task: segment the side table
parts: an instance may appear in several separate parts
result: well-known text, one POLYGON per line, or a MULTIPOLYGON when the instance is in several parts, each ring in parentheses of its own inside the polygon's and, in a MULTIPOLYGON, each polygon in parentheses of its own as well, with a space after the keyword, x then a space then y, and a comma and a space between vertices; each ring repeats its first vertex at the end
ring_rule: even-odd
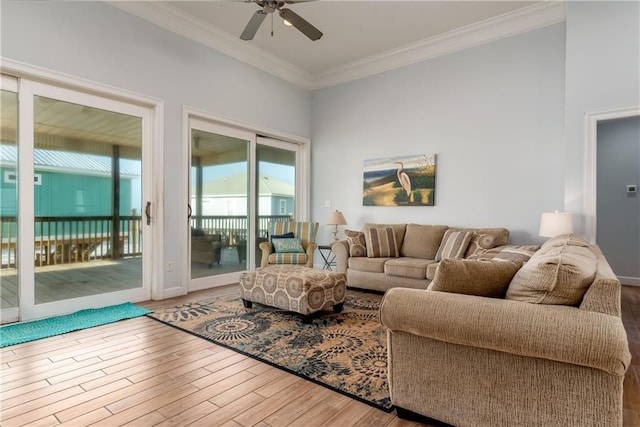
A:
POLYGON ((333 271, 336 264, 336 255, 332 252, 331 245, 318 245, 318 250, 320 253, 324 262, 323 269, 333 271))

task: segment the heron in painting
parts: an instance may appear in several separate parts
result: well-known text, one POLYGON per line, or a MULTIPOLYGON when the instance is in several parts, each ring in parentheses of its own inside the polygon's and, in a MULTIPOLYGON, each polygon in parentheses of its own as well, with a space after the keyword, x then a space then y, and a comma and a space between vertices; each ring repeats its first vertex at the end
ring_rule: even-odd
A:
POLYGON ((407 173, 403 171, 404 166, 402 162, 398 161, 393 163, 399 165, 397 171, 397 177, 402 187, 405 191, 410 202, 411 200, 412 202, 411 182, 409 177, 407 173))

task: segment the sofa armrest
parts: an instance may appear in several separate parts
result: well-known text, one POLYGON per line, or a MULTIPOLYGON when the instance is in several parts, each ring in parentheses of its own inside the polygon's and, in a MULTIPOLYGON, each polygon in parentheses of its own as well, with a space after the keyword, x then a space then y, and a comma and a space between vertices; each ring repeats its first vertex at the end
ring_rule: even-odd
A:
POLYGON ((348 242, 346 240, 342 240, 332 243, 331 249, 335 256, 336 266, 336 272, 345 274, 348 266, 349 250, 348 242))
POLYGON ((576 307, 532 304, 514 301, 440 292, 400 288, 391 288, 385 295, 380 308, 381 322, 392 334, 397 331, 450 343, 494 350, 502 352, 596 368, 618 376, 623 376, 631 360, 625 330, 620 317, 583 310, 576 307))

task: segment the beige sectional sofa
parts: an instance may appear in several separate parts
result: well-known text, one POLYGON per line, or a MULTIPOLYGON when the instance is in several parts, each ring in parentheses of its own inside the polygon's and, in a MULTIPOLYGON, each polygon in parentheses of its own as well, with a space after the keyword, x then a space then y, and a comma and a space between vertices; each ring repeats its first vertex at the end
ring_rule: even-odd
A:
POLYGON ((401 416, 414 413, 458 426, 622 426, 623 379, 630 360, 627 338, 620 316, 620 284, 599 248, 569 235, 548 240, 524 266, 508 262, 456 259, 445 260, 437 271, 429 291, 396 287, 386 292, 380 310, 381 322, 387 329, 389 363, 388 374, 392 401, 401 416), (505 298, 487 297, 506 294, 505 298))
POLYGON ((439 260, 438 252, 441 248, 445 234, 450 235, 456 232, 463 232, 469 240, 464 240, 461 256, 465 258, 474 258, 491 249, 496 253, 505 248, 509 240, 509 231, 504 228, 489 228, 463 229, 444 225, 398 224, 376 224, 368 223, 359 231, 345 231, 347 238, 332 244, 332 250, 336 256, 336 264, 337 272, 346 273, 348 286, 358 288, 382 291, 395 287, 426 289, 435 275, 439 260), (380 246, 391 245, 390 240, 395 240, 396 250, 395 256, 383 256, 394 255, 393 250, 386 253, 374 250, 375 244, 384 241, 380 246), (393 235, 373 235, 381 238, 376 240, 371 238, 371 230, 393 229, 393 235))

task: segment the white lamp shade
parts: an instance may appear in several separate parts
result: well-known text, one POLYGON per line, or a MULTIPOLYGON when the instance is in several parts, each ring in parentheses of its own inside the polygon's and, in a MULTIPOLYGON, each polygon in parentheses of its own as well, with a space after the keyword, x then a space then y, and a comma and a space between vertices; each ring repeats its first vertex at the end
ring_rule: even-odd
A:
POLYGON ((569 234, 573 232, 573 221, 572 214, 560 212, 547 212, 542 214, 540 226, 539 235, 543 237, 553 237, 565 234, 569 234))
POLYGON ((347 223, 345 218, 341 211, 336 210, 336 211, 331 212, 326 224, 329 225, 346 225, 347 223))

